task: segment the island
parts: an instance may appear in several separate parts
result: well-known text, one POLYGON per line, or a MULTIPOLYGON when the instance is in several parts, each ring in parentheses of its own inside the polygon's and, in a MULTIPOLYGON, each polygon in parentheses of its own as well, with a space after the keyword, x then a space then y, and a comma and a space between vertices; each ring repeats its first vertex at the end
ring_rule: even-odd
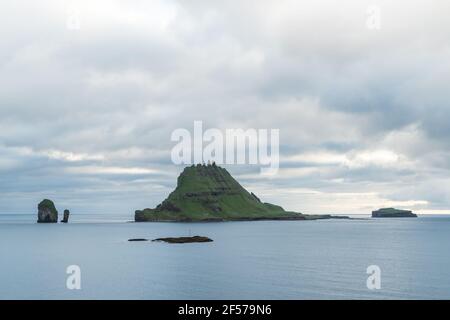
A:
POLYGON ((416 217, 418 216, 411 211, 409 210, 403 210, 392 208, 383 208, 372 212, 372 218, 403 218, 412 217, 416 217))
POLYGON ((203 164, 193 165, 185 168, 178 178, 176 188, 163 202, 153 209, 135 210, 135 222, 201 222, 234 221, 273 220, 313 220, 338 218, 342 219, 347 217, 327 215, 307 215, 296 212, 286 211, 280 206, 261 201, 254 193, 250 193, 235 180, 226 169, 213 163, 207 165, 203 164))
POLYGON ((53 202, 54 201, 48 200, 50 199, 45 199, 39 203, 38 206, 38 218, 37 222, 40 223, 57 223, 58 221, 58 212, 53 202))

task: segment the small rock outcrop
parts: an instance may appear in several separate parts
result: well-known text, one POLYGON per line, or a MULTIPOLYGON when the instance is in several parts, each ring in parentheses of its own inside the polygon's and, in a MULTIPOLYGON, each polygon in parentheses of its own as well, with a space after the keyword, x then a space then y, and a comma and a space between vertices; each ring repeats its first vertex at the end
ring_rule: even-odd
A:
POLYGON ((372 212, 372 218, 399 218, 412 217, 416 217, 418 216, 411 211, 409 210, 401 210, 393 208, 383 208, 372 212))
POLYGON ((153 241, 162 241, 168 243, 173 243, 177 244, 184 243, 195 243, 212 242, 213 240, 207 237, 201 236, 194 236, 192 237, 176 237, 160 238, 152 240, 153 241))
POLYGON ((58 221, 58 212, 55 207, 54 203, 50 200, 49 199, 45 199, 39 203, 38 208, 38 223, 57 223, 58 221))
POLYGON ((63 223, 68 223, 69 219, 70 211, 67 209, 64 210, 63 220, 60 221, 63 223))

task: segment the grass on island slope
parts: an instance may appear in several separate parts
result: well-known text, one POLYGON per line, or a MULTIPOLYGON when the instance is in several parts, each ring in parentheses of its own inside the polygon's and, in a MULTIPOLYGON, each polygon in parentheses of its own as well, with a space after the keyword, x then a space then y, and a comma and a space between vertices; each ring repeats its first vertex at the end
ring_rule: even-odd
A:
POLYGON ((183 171, 178 178, 176 189, 159 205, 154 209, 137 210, 135 216, 135 221, 190 221, 213 220, 219 219, 224 220, 247 219, 255 219, 302 218, 303 214, 292 212, 287 212, 280 206, 262 202, 253 194, 244 189, 226 170, 213 164, 214 165, 199 165, 187 167, 183 171))

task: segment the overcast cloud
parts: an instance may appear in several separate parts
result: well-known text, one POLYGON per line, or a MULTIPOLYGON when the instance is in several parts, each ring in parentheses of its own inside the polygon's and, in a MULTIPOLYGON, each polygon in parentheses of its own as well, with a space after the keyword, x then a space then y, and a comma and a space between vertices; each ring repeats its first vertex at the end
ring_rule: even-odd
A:
POLYGON ((280 169, 277 176, 268 178, 259 174, 259 166, 228 166, 229 171, 248 189, 267 201, 307 213, 366 213, 383 206, 415 209, 420 213, 450 213, 450 85, 450 2, 445 0, 373 1, 300 1, 296 0, 230 1, 193 0, 185 1, 17 1, 1 2, 0 39, 0 213, 34 213, 41 198, 52 198, 59 209, 69 208, 76 213, 133 213, 135 209, 155 206, 172 190, 182 167, 172 164, 170 157, 172 131, 178 128, 192 129, 194 120, 203 120, 205 128, 280 128, 280 169), (381 10, 381 27, 378 31, 366 27, 368 5, 377 5, 381 10), (78 19, 80 29, 74 29, 73 18, 78 19))

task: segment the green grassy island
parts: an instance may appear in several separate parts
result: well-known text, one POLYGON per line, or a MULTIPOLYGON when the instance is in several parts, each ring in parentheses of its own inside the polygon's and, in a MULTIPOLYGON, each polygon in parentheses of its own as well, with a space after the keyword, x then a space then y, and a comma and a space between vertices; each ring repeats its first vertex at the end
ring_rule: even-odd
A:
POLYGON ((209 221, 234 221, 257 220, 308 220, 338 218, 346 218, 327 215, 305 215, 301 213, 285 211, 281 206, 263 202, 255 195, 246 190, 229 174, 227 170, 214 164, 208 165, 195 165, 185 168, 178 178, 176 189, 159 205, 155 209, 135 210, 135 222, 155 221, 176 221, 180 222, 209 221))

